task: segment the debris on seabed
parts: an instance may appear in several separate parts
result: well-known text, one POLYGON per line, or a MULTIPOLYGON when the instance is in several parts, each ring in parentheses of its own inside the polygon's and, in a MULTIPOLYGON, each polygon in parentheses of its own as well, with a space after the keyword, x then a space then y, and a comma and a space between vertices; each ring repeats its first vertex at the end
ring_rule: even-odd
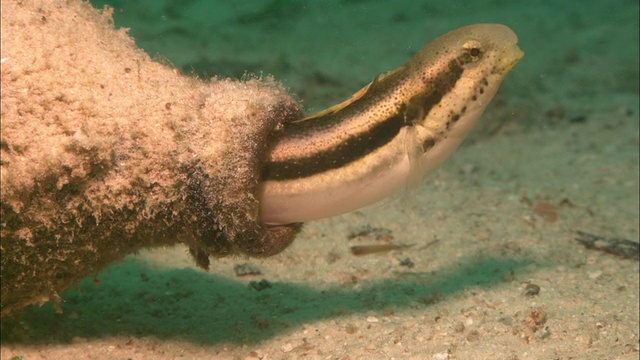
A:
POLYGON ((640 255, 639 253, 640 249, 639 243, 631 240, 616 238, 609 238, 588 233, 581 231, 577 231, 578 236, 575 240, 581 243, 587 248, 601 251, 622 257, 626 259, 634 259, 638 260, 640 255))

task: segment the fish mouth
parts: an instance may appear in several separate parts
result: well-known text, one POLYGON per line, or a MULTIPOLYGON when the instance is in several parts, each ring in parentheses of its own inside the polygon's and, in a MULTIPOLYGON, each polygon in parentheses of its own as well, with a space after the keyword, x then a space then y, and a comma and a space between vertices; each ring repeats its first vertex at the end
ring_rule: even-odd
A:
POLYGON ((494 68, 494 72, 501 74, 505 74, 511 70, 524 56, 524 52, 514 43, 514 44, 506 48, 502 53, 499 60, 494 68))

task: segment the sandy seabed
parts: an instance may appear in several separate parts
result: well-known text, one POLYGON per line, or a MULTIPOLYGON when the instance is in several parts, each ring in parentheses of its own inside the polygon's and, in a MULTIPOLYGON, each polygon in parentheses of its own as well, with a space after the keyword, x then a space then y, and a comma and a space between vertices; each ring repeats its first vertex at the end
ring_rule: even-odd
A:
POLYGON ((580 231, 610 239, 638 240, 638 2, 586 3, 579 9, 551 2, 501 4, 484 1, 465 6, 417 2, 336 2, 324 6, 314 3, 276 8, 280 2, 221 2, 214 14, 195 4, 179 9, 141 3, 115 11, 116 24, 122 22, 145 50, 162 55, 184 70, 192 67, 202 74, 218 72, 238 77, 245 71, 272 73, 295 93, 309 109, 319 110, 349 96, 377 73, 398 67, 429 40, 449 30, 472 23, 497 22, 512 26, 526 55, 508 77, 471 138, 443 166, 420 185, 380 204, 342 216, 309 223, 294 244, 280 255, 268 259, 228 258, 214 260, 210 272, 196 269, 185 248, 154 249, 126 258, 63 294, 60 314, 49 304, 31 307, 3 326, 2 359, 560 359, 638 359, 638 260, 587 248, 577 241, 580 231), (352 246, 391 245, 384 251, 355 256, 352 246), (206 45, 206 38, 220 39, 215 48, 206 45))

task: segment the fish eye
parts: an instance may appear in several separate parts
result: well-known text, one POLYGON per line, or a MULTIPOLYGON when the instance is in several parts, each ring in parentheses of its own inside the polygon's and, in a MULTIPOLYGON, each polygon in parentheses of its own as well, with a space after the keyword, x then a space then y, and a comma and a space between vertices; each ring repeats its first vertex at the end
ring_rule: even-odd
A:
POLYGON ((471 62, 475 62, 482 58, 484 52, 482 45, 479 41, 475 40, 468 40, 462 47, 463 53, 466 58, 471 62))

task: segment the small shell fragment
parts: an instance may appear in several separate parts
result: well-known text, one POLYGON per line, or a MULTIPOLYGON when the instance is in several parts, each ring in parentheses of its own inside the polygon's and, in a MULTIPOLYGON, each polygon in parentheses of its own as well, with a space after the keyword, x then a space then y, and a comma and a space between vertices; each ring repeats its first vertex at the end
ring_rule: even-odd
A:
POLYGON ((378 253, 388 252, 394 250, 402 249, 410 247, 416 244, 403 245, 389 244, 383 244, 381 245, 362 245, 352 246, 350 249, 353 255, 360 256, 378 253))

